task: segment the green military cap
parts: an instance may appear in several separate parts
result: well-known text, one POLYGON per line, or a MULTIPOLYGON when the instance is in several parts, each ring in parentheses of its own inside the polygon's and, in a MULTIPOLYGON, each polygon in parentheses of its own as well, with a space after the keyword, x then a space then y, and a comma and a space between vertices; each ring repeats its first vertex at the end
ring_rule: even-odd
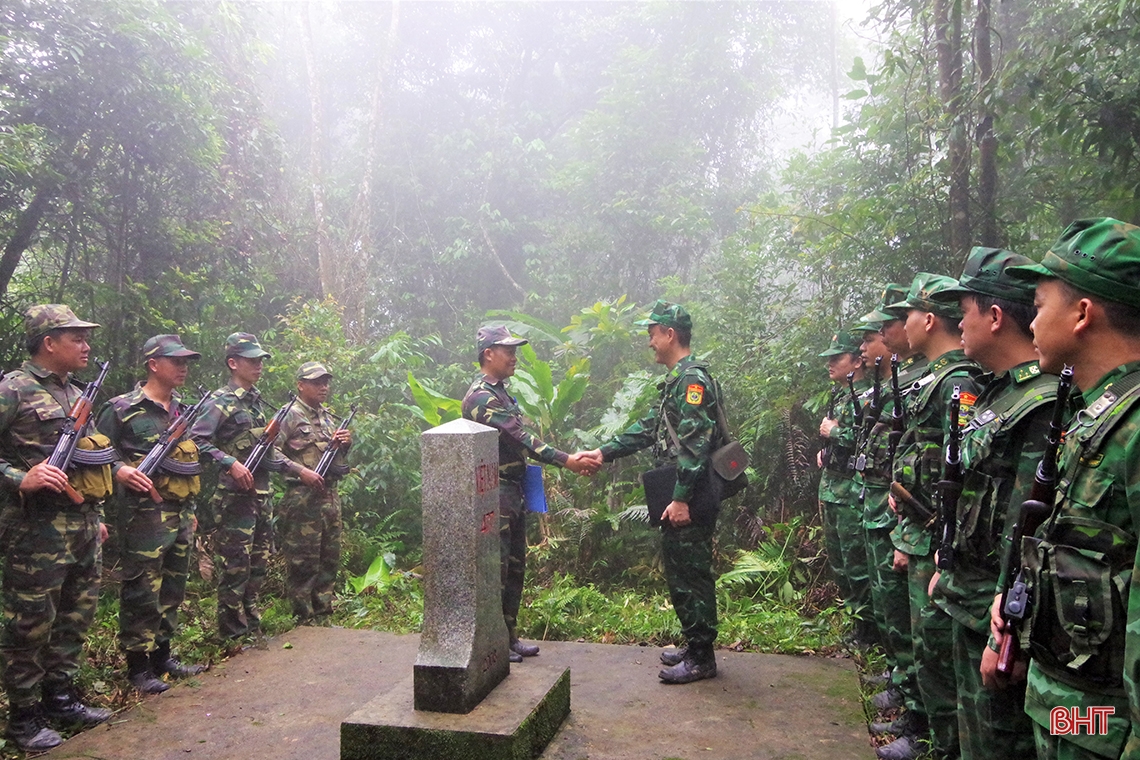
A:
POLYGON ((99 324, 79 320, 74 313, 68 306, 60 304, 41 304, 30 307, 25 313, 24 325, 27 338, 37 337, 55 329, 68 328, 98 328, 99 324))
POLYGON ((485 350, 497 345, 508 346, 516 346, 528 344, 527 340, 512 336, 508 328, 502 325, 486 325, 479 328, 477 332, 477 353, 480 358, 485 350))
POLYGON ((297 375, 297 380, 317 380, 326 377, 333 377, 332 373, 328 371, 324 365, 319 362, 312 361, 302 364, 297 375))
POLYGON ((271 357, 270 353, 263 350, 257 338, 252 334, 241 332, 229 335, 225 342, 225 353, 226 357, 238 356, 246 358, 260 358, 271 357))
POLYGON ((979 294, 1000 298, 1019 303, 1032 305, 1034 298, 1035 284, 1011 275, 1010 268, 1033 264, 1032 260, 1008 250, 983 247, 974 247, 967 258, 958 286, 943 290, 932 296, 936 300, 955 302, 962 295, 979 294))
POLYGON ((892 308, 892 306, 906 297, 907 287, 897 283, 890 283, 885 286, 877 307, 871 311, 859 317, 858 322, 850 329, 854 332, 878 331, 887 323, 899 319, 905 318, 905 311, 892 308))
POLYGON ((898 302, 889 305, 888 309, 913 309, 929 312, 945 318, 961 319, 962 314, 956 300, 950 301, 937 300, 936 295, 949 289, 958 287, 958 281, 951 277, 924 272, 919 272, 915 276, 904 298, 898 302))
POLYGON ((861 339, 855 335, 850 331, 842 330, 834 334, 828 349, 818 354, 821 357, 828 357, 848 353, 857 354, 861 353, 861 339))
POLYGON ((1110 218, 1090 218, 1073 222, 1047 252, 1040 264, 1032 263, 1010 269, 1011 275, 1033 281, 1043 276, 1057 278, 1079 290, 1104 299, 1140 308, 1140 227, 1110 218))
POLYGON ((692 320, 686 309, 682 306, 658 299, 655 303, 650 313, 646 319, 636 321, 634 325, 646 327, 656 324, 676 329, 692 330, 692 320))
POLYGON ((170 357, 183 357, 196 358, 200 357, 200 353, 190 350, 184 346, 178 335, 174 334, 164 334, 150 337, 143 345, 143 353, 144 361, 151 358, 170 357))

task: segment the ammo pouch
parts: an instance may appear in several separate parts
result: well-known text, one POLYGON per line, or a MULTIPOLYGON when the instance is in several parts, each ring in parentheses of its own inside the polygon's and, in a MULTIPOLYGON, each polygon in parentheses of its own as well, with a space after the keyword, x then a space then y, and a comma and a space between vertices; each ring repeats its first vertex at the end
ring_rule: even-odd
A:
POLYGON ((191 439, 183 439, 177 445, 159 465, 152 479, 156 489, 165 501, 182 501, 197 495, 201 491, 200 478, 201 467, 198 458, 198 447, 191 439))
POLYGON ((88 501, 98 502, 106 499, 113 491, 113 481, 111 464, 117 460, 117 453, 111 446, 110 439, 104 435, 96 433, 79 439, 76 444, 68 474, 69 484, 88 501))
POLYGON ((1023 559, 1034 577, 1034 600, 1029 640, 1032 656, 1045 671, 1071 683, 1106 690, 1123 689, 1126 613, 1122 599, 1127 597, 1136 547, 1135 538, 1116 526, 1095 520, 1061 515, 1046 540, 1027 539, 1023 545, 1023 559))

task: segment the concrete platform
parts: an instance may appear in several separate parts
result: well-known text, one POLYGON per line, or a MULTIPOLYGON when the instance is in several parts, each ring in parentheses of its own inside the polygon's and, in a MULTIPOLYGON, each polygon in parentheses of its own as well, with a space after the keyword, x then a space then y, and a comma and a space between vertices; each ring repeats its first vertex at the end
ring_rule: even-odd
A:
MULTIPOLYGON (((874 758, 861 710, 856 671, 849 660, 718 652, 719 678, 682 686, 669 686, 658 683, 658 648, 542 642, 542 655, 512 668, 526 668, 529 663, 571 669, 572 713, 541 757, 545 760, 730 760, 790 758, 838 760, 874 758)), ((68 740, 47 758, 105 758, 109 760, 255 760, 334 760, 338 758, 341 721, 410 677, 418 646, 418 636, 400 636, 370 631, 304 627, 271 640, 269 650, 245 652, 188 683, 181 683, 104 725, 68 740)))

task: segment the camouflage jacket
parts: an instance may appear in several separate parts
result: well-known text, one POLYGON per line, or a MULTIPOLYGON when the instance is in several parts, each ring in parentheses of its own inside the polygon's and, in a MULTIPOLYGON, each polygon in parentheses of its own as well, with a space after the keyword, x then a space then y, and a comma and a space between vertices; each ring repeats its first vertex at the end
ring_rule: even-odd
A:
MULTIPOLYGON (((340 418, 330 412, 322 405, 315 409, 307 405, 298 397, 282 422, 280 434, 278 439, 283 454, 291 460, 311 469, 316 467, 340 423, 340 418)), ((335 455, 333 465, 343 464, 348 448, 341 448, 335 455)), ((296 474, 290 473, 285 477, 290 486, 300 485, 300 481, 296 474)), ((336 478, 330 468, 330 474, 326 475, 326 480, 330 481, 336 478)))
POLYGON ((496 381, 482 373, 472 384, 462 400, 462 417, 499 429, 499 475, 501 480, 513 483, 521 483, 525 472, 527 452, 542 463, 564 465, 568 458, 567 454, 539 440, 523 428, 523 415, 515 398, 509 395, 504 381, 496 381))
MULTIPOLYGON (((257 442, 275 411, 265 403, 256 387, 246 390, 232 382, 215 391, 194 423, 191 433, 203 459, 212 459, 220 469, 218 486, 226 490, 237 490, 228 471, 235 461, 244 461, 257 442)), ((300 471, 301 467, 284 458, 277 447, 273 446, 254 475, 255 491, 266 495, 269 491, 269 471, 300 471)))
MULTIPOLYGON (((861 430, 861 423, 856 420, 849 389, 844 381, 843 390, 837 404, 837 423, 828 436, 829 464, 822 470, 818 492, 820 500, 835 503, 856 504, 859 492, 855 479, 855 453, 861 430)), ((853 383, 857 394, 872 387, 870 381, 865 379, 853 383)), ((863 405, 860 401, 860 413, 863 409, 863 405)))
MULTIPOLYGON (((959 387, 961 392, 961 412, 959 422, 963 425, 969 422, 973 405, 981 389, 982 369, 968 360, 962 349, 947 352, 930 362, 926 373, 912 384, 906 398, 908 427, 899 443, 892 466, 894 479, 931 513, 936 512, 937 502, 936 484, 942 477, 944 439, 949 428, 948 411, 954 387, 959 387)), ((900 511, 903 517, 891 533, 896 549, 917 556, 924 556, 932 552, 932 531, 900 504, 900 511)))
POLYGON ((964 625, 984 635, 989 629, 990 607, 998 586, 1010 530, 1016 521, 1022 502, 1029 496, 1043 451, 1056 397, 1057 375, 1042 374, 1036 360, 1016 366, 992 379, 980 395, 971 421, 963 431, 962 452, 963 489, 958 502, 954 566, 942 571, 932 598, 935 604, 964 625))
POLYGON ((677 469, 677 481, 673 496, 675 501, 688 503, 707 470, 714 447, 718 400, 713 382, 704 364, 695 360, 689 355, 678 362, 658 385, 659 401, 646 415, 601 447, 605 461, 611 461, 653 446, 655 461, 660 465, 674 461, 677 469), (680 447, 674 443, 662 418, 663 414, 668 420, 676 434, 680 447))
MULTIPOLYGON (((857 485, 863 501, 863 519, 865 528, 883 528, 897 523, 897 518, 888 505, 887 494, 891 480, 890 437, 893 427, 894 398, 889 375, 884 382, 883 410, 877 422, 856 451, 857 475, 857 485), (860 464, 863 471, 857 470, 860 464)), ((899 368, 899 388, 904 400, 911 386, 926 370, 927 361, 920 354, 901 361, 899 368)))
MULTIPOLYGON (((124 462, 137 463, 150 452, 157 443, 160 435, 171 423, 170 413, 159 404, 146 396, 140 383, 132 391, 112 398, 103 405, 96 419, 96 428, 109 438, 124 462)), ((172 394, 171 407, 182 412, 186 411, 182 404, 180 395, 175 390, 172 394)), ((122 466, 121 461, 115 469, 122 466)))
POLYGON ((1066 740, 1105 757, 1140 757, 1140 599, 1130 596, 1130 584, 1140 571, 1137 537, 1140 531, 1140 383, 1140 361, 1116 367, 1083 395, 1087 406, 1069 423, 1059 461, 1058 500, 1051 519, 1023 543, 1023 558, 1034 573, 1030 635, 1032 661, 1027 684, 1026 713, 1048 731, 1052 706, 1076 706, 1084 716, 1090 706, 1114 707, 1107 735, 1070 734, 1066 740))

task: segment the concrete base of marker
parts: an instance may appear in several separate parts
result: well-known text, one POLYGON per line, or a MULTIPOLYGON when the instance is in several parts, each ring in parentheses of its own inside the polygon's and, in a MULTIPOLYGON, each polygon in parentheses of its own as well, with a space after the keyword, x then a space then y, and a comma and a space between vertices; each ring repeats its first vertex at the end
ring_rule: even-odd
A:
POLYGON ((516 667, 480 704, 466 715, 413 710, 413 679, 409 677, 386 694, 373 700, 341 723, 340 760, 440 760, 530 760, 538 757, 553 738, 570 711, 570 670, 541 665, 532 661, 516 667))

